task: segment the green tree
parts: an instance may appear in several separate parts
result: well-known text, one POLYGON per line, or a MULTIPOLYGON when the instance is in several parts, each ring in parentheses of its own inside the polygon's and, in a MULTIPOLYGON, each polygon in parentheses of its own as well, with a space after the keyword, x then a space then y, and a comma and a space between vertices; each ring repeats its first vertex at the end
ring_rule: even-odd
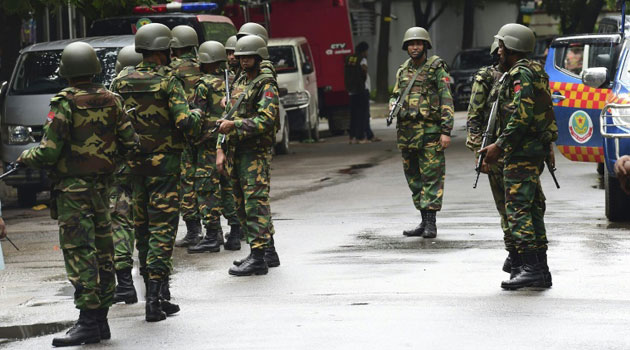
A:
POLYGON ((615 9, 615 0, 543 0, 542 3, 543 8, 547 13, 555 18, 560 19, 560 32, 564 34, 589 33, 593 32, 599 15, 602 9, 605 8, 615 9))

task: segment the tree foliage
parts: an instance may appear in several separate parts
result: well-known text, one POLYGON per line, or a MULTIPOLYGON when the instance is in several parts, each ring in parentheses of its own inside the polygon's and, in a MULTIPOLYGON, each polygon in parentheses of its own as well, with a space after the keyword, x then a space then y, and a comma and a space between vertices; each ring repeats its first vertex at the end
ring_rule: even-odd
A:
POLYGON ((560 32, 563 34, 590 33, 594 31, 598 16, 604 8, 614 9, 616 6, 616 0, 542 0, 543 9, 550 15, 560 20, 560 32))

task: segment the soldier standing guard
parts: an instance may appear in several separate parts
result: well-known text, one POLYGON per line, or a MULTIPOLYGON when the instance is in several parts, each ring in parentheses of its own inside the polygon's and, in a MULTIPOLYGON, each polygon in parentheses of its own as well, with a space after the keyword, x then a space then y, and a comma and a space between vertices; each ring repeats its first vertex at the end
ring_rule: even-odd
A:
POLYGON ((240 68, 240 64, 238 59, 234 54, 237 38, 235 34, 227 39, 225 46, 226 53, 227 57, 227 67, 229 71, 229 80, 230 86, 231 88, 236 78, 241 74, 240 68))
POLYGON ((164 24, 152 23, 140 27, 135 36, 135 50, 143 55, 143 61, 137 65, 132 73, 117 80, 113 88, 123 96, 126 108, 135 108, 133 124, 140 137, 140 151, 129 162, 133 179, 134 224, 139 254, 140 272, 147 284, 146 321, 153 322, 164 320, 166 316, 179 311, 179 306, 166 301, 170 296, 167 280, 172 270, 172 252, 179 219, 179 190, 181 153, 184 148, 184 136, 191 140, 201 137, 202 131, 210 127, 202 125, 201 111, 190 111, 181 80, 173 74, 168 66, 170 55, 171 32, 164 24))
MULTIPOLYGON (((483 134, 487 128, 492 106, 498 98, 499 80, 506 68, 499 62, 498 49, 498 41, 496 38, 491 46, 490 53, 493 57, 494 65, 483 67, 477 72, 474 78, 468 110, 467 129, 468 135, 465 145, 477 155, 482 144, 483 134)), ((503 160, 501 156, 495 164, 482 163, 481 171, 488 174, 489 183, 495 204, 501 218, 501 227, 504 233, 504 241, 506 249, 509 253, 503 265, 503 271, 511 274, 511 260, 516 251, 516 245, 510 231, 505 208, 505 190, 503 182, 503 160)), ((505 109, 499 109, 494 124, 494 130, 489 130, 489 140, 494 140, 501 132, 500 126, 509 110, 505 109)))
POLYGON ((68 278, 75 288, 75 305, 80 311, 78 322, 63 336, 53 339, 52 346, 68 346, 99 342, 103 339, 111 339, 111 334, 107 320, 108 309, 111 305, 115 287, 113 259, 114 251, 109 204, 109 183, 116 166, 115 159, 121 151, 119 144, 130 150, 138 148, 138 138, 123 108, 122 99, 99 84, 92 83, 93 76, 101 72, 101 65, 93 48, 88 43, 76 42, 68 45, 63 51, 58 73, 68 80, 70 87, 64 89, 51 99, 51 109, 44 127, 44 137, 39 145, 23 152, 17 161, 30 167, 51 169, 49 175, 54 183, 51 204, 51 217, 59 221, 59 236, 68 278))
POLYGON ((534 50, 535 38, 532 30, 520 24, 511 23, 503 26, 495 37, 499 42, 499 53, 502 64, 508 69, 508 74, 499 91, 499 103, 502 109, 510 110, 505 119, 501 121, 501 133, 495 142, 479 151, 486 152, 485 162, 493 165, 502 155, 504 163, 503 173, 505 189, 506 212, 510 229, 517 248, 517 252, 511 252, 511 279, 500 284, 505 289, 517 289, 530 286, 548 288, 553 284, 547 263, 547 240, 544 222, 545 199, 540 182, 540 174, 544 167, 545 158, 552 157, 551 143, 556 140, 558 135, 549 88, 549 79, 540 63, 525 57, 534 50))
POLYGON ((444 150, 450 145, 450 133, 453 127, 454 109, 449 87, 451 80, 444 61, 436 56, 427 57, 427 52, 432 46, 429 34, 424 28, 412 27, 405 32, 401 48, 409 54, 410 58, 401 65, 396 75, 396 81, 390 101, 390 110, 398 97, 402 95, 402 108, 397 120, 398 147, 402 153, 404 173, 412 193, 414 205, 421 213, 422 221, 416 228, 402 232, 406 236, 421 236, 425 238, 433 238, 437 236, 436 219, 436 212, 441 210, 445 175, 445 163, 444 150))
POLYGON ((239 58, 244 74, 236 81, 228 108, 235 108, 234 120, 219 120, 219 133, 228 134, 227 151, 221 141, 221 136, 217 145, 217 166, 220 172, 225 172, 227 152, 233 163, 232 176, 239 220, 252 252, 243 260, 235 261, 235 265, 228 270, 231 275, 242 276, 266 274, 270 265, 279 266, 279 260, 275 250, 265 249, 271 247, 274 230, 269 201, 271 148, 275 142, 275 134, 279 126, 279 100, 277 84, 272 74, 261 72, 260 63, 269 57, 265 41, 256 35, 248 35, 238 40, 235 55, 239 58))
MULTIPOLYGON (((136 303, 138 299, 133 282, 132 274, 133 262, 133 253, 135 241, 133 222, 131 177, 128 165, 123 159, 119 159, 116 170, 113 176, 113 182, 110 194, 110 211, 111 215, 114 245, 114 266, 116 273, 116 288, 113 300, 114 303, 123 302, 130 304, 136 303)), ((115 69, 118 77, 126 76, 134 70, 136 65, 142 61, 142 55, 136 52, 133 44, 122 48, 118 54, 115 69)), ((116 77, 111 85, 115 85, 116 77)))
MULTIPOLYGON (((180 247, 194 246, 199 241, 201 233, 200 215, 198 207, 198 200, 197 195, 194 190, 195 184, 195 175, 196 171, 195 166, 196 161, 195 156, 196 151, 194 146, 188 139, 181 157, 181 199, 180 206, 181 214, 186 224, 187 232, 183 239, 176 241, 175 246, 180 247)), ((172 56, 172 60, 170 64, 173 74, 177 76, 183 83, 186 98, 189 102, 192 97, 195 85, 202 76, 197 58, 196 49, 198 46, 198 37, 196 32, 192 27, 185 25, 178 25, 172 29, 173 40, 171 44, 172 56)))

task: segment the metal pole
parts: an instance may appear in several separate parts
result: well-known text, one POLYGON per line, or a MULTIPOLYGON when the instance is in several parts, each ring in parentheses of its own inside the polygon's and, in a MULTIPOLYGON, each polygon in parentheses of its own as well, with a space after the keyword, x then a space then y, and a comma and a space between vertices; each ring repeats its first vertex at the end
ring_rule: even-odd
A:
POLYGON ((57 11, 57 22, 56 20, 57 28, 57 36, 56 40, 60 40, 63 39, 63 19, 62 6, 58 4, 57 11))
POLYGON ((43 20, 42 27, 43 25, 43 41, 45 42, 49 42, 50 40, 50 22, 49 18, 50 14, 48 6, 46 6, 44 11, 43 20))
POLYGON ((270 7, 269 3, 266 3, 264 6, 265 28, 266 27, 268 31, 269 38, 273 37, 272 36, 270 16, 270 7))

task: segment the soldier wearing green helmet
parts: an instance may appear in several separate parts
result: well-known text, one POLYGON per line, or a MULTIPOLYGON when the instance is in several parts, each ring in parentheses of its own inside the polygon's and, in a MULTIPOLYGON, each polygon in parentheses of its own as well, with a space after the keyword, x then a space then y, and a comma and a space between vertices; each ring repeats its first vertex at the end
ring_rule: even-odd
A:
POLYGON ((227 39, 225 46, 226 53, 227 57, 227 64, 229 71, 229 81, 231 87, 236 77, 240 76, 240 65, 239 61, 234 54, 235 49, 237 40, 236 34, 227 39))
POLYGON ((244 73, 235 82, 230 100, 225 110, 235 109, 234 120, 219 120, 219 133, 226 135, 227 142, 221 143, 222 136, 217 143, 217 166, 219 171, 227 175, 226 171, 227 155, 232 165, 230 170, 233 186, 238 218, 241 224, 241 228, 251 249, 250 254, 244 259, 235 261, 233 267, 228 270, 230 274, 238 276, 260 275, 267 273, 269 267, 279 266, 280 262, 275 249, 273 238, 274 231, 269 200, 271 149, 275 142, 275 134, 279 127, 279 99, 277 83, 273 75, 261 69, 260 63, 269 56, 265 41, 258 36, 250 35, 238 39, 235 50, 244 73))
MULTIPOLYGON (((257 36, 263 39, 266 47, 268 40, 269 36, 267 30, 261 25, 257 23, 252 22, 248 22, 243 24, 236 35, 237 39, 238 40, 246 36, 257 36)), ((273 65, 269 59, 268 52, 260 63, 260 68, 263 73, 273 75, 274 79, 277 79, 277 74, 273 65)), ((241 69, 241 75, 245 74, 241 69)))
MULTIPOLYGON (((116 274, 116 288, 113 300, 114 303, 123 302, 130 304, 138 302, 131 272, 133 267, 133 251, 135 243, 135 237, 133 225, 132 197, 132 191, 129 167, 125 163, 123 159, 119 159, 112 181, 110 193, 110 205, 114 244, 114 266, 116 274)), ((124 47, 119 51, 115 67, 118 76, 122 77, 127 75, 134 70, 136 65, 142 62, 142 55, 136 52, 134 44, 124 47)), ((116 86, 113 81, 111 86, 116 86)))
MULTIPOLYGON (((467 136, 466 145, 474 154, 475 163, 478 156, 478 152, 481 147, 483 136, 483 132, 486 130, 490 112, 493 104, 497 97, 499 87, 498 83, 505 69, 499 62, 498 49, 498 41, 496 38, 492 44, 489 52, 493 56, 494 64, 482 68, 474 75, 474 81, 472 86, 467 118, 467 136)), ((487 173, 491 190, 495 204, 501 218, 501 227, 504 234, 504 241, 506 249, 509 251, 515 248, 514 241, 509 230, 509 227, 505 210, 505 192, 503 182, 503 163, 501 158, 497 163, 491 166, 483 166, 481 172, 487 173)), ((492 131, 498 131, 497 127, 492 131)), ((509 260, 505 263, 509 264, 509 260)))
MULTIPOLYGON (((234 200, 222 202, 222 191, 229 191, 228 195, 232 198, 232 190, 227 177, 220 174, 216 168, 216 152, 217 134, 213 133, 206 138, 198 141, 195 145, 196 151, 195 191, 198 197, 199 209, 203 223, 207 230, 207 234, 197 245, 188 247, 188 253, 215 252, 220 251, 220 244, 217 236, 221 231, 220 215, 223 210, 231 227, 230 235, 224 246, 226 250, 240 250, 240 227, 236 216, 234 200)), ((206 41, 199 47, 199 60, 201 64, 201 70, 204 74, 195 87, 195 92, 191 101, 191 105, 204 111, 206 120, 210 125, 215 125, 217 120, 222 117, 224 110, 220 103, 226 97, 226 86, 224 72, 222 66, 227 59, 225 47, 221 43, 214 41, 206 41)))
POLYGON ((510 273, 510 279, 501 283, 501 287, 510 290, 533 286, 547 288, 553 284, 547 263, 547 240, 544 220, 545 200, 540 181, 540 174, 543 170, 546 158, 554 166, 552 143, 557 139, 558 131, 553 111, 548 77, 540 63, 526 57, 534 50, 535 38, 532 30, 520 24, 511 23, 503 26, 495 37, 498 41, 500 61, 508 72, 498 91, 498 119, 499 129, 496 141, 479 151, 486 154, 484 163, 490 165, 496 164, 499 160, 503 159, 503 178, 505 190, 505 211, 514 247, 509 248, 509 256, 504 265, 504 270, 510 273))
MULTIPOLYGON (((197 33, 191 26, 185 25, 178 25, 172 29, 173 38, 171 44, 172 60, 170 64, 173 73, 182 80, 187 100, 191 99, 194 91, 194 87, 202 75, 199 66, 196 49, 199 45, 197 33)), ((199 205, 197 195, 194 190, 195 184, 195 160, 193 155, 198 150, 188 141, 181 157, 182 161, 181 166, 182 170, 181 179, 181 198, 180 205, 181 214, 185 222, 187 230, 185 237, 175 243, 175 247, 185 247, 194 246, 199 241, 201 233, 200 215, 198 207, 199 205)))
POLYGON ((74 299, 75 305, 80 311, 78 321, 65 335, 53 339, 52 346, 71 346, 86 343, 97 343, 101 340, 112 338, 107 319, 115 288, 113 258, 114 254, 108 192, 110 179, 116 168, 116 160, 123 152, 120 145, 132 152, 138 149, 139 139, 124 109, 121 97, 107 90, 104 86, 92 82, 93 76, 101 72, 101 65, 93 48, 85 42, 73 42, 62 51, 59 74, 68 80, 69 85, 51 99, 51 109, 43 129, 43 138, 39 145, 22 153, 17 162, 32 168, 48 169, 53 186, 51 193, 51 216, 59 221, 59 237, 68 279, 75 288, 74 299))
POLYGON ((169 303, 168 278, 172 270, 172 252, 179 219, 180 193, 181 153, 184 148, 185 140, 194 140, 202 136, 209 126, 203 124, 201 111, 189 109, 182 81, 168 66, 170 59, 170 44, 172 37, 170 29, 163 24, 151 23, 140 27, 135 36, 135 50, 143 55, 143 61, 128 74, 117 79, 111 89, 122 95, 127 109, 134 108, 133 124, 140 137, 140 151, 132 156, 129 163, 133 184, 133 208, 134 226, 139 254, 140 272, 147 284, 146 321, 153 322, 164 320, 166 316, 179 311, 179 306, 169 303))
POLYGON ((416 228, 402 232, 406 236, 421 236, 425 238, 433 238, 437 236, 436 213, 441 210, 445 173, 445 163, 444 150, 450 145, 450 133, 453 126, 454 110, 450 87, 451 79, 446 69, 446 63, 437 56, 428 56, 427 51, 433 47, 428 31, 420 27, 412 27, 405 32, 402 43, 402 48, 411 57, 401 65, 396 75, 396 81, 390 101, 390 110, 399 97, 402 107, 397 117, 398 147, 402 153, 404 171, 416 209, 421 212, 422 221, 416 228))

